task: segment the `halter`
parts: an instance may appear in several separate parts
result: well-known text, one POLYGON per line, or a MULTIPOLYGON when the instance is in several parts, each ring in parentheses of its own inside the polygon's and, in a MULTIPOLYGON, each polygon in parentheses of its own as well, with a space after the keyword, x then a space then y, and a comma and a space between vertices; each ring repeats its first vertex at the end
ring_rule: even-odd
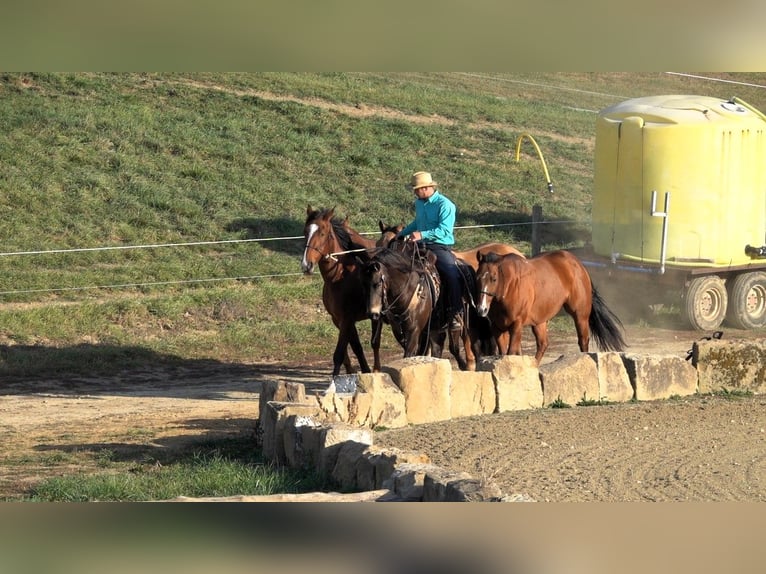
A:
MULTIPOLYGON (((392 307, 403 297, 404 293, 399 293, 395 299, 389 302, 388 297, 388 286, 385 272, 381 274, 381 278, 380 278, 382 294, 381 314, 386 315, 390 314, 400 320, 409 319, 410 311, 409 305, 406 307, 404 313, 400 314, 393 314, 392 307)), ((423 284, 423 282, 427 282, 426 274, 419 274, 418 279, 419 286, 423 284)), ((432 296, 431 290, 426 288, 430 296, 432 296)))
POLYGON ((482 290, 478 292, 481 295, 485 295, 492 299, 496 298, 496 294, 495 293, 491 293, 485 290, 482 290))

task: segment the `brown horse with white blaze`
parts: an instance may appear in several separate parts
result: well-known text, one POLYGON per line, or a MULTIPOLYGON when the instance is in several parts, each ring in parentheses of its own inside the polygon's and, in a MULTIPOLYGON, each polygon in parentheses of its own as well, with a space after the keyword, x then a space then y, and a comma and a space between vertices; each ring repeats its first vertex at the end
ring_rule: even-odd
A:
POLYGON ((547 322, 563 308, 573 318, 580 352, 588 352, 591 333, 602 351, 622 351, 625 347, 621 322, 606 305, 594 286, 586 269, 576 256, 564 249, 541 254, 530 259, 511 254, 500 256, 494 253, 478 252, 477 291, 477 311, 482 316, 488 317, 501 354, 521 354, 521 334, 523 326, 530 326, 536 340, 535 361, 539 364, 548 346, 547 322))
MULTIPOLYGON (((344 365, 347 373, 353 372, 348 353, 349 345, 357 358, 362 372, 370 372, 370 368, 365 356, 356 325, 357 322, 368 319, 366 302, 361 295, 363 288, 359 256, 365 253, 365 246, 354 241, 347 222, 334 217, 334 208, 314 210, 309 204, 307 208, 307 216, 304 227, 305 246, 301 264, 302 271, 306 274, 312 273, 315 266, 318 266, 324 282, 322 296, 323 303, 334 324, 338 329, 338 337, 333 357, 333 377, 339 374, 341 365, 344 365)), ((374 370, 380 370, 380 360, 378 352, 374 348, 374 370)), ((380 328, 379 322, 373 320, 371 325, 373 337, 380 328)))

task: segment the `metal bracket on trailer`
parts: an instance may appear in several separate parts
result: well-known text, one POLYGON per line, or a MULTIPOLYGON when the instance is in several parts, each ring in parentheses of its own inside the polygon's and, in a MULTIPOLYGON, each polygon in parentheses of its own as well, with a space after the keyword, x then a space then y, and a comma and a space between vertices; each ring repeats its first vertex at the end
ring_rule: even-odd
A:
POLYGON ((660 262, 659 274, 664 274, 665 270, 666 252, 667 246, 667 232, 669 208, 670 192, 665 192, 664 212, 656 211, 656 201, 657 191, 653 189, 651 200, 651 216, 656 217, 663 217, 660 262))

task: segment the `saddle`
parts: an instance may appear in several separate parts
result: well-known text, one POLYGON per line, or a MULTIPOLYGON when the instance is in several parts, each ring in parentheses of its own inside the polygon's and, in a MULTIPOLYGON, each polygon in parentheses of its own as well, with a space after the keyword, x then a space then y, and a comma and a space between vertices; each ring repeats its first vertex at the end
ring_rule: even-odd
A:
MULTIPOLYGON (((431 296, 433 301, 438 301, 441 290, 441 282, 436 265, 436 256, 424 246, 418 242, 406 241, 396 241, 392 247, 409 256, 414 267, 419 267, 425 272, 424 276, 431 296)), ((420 289, 418 295, 421 299, 426 297, 425 289, 420 289)))

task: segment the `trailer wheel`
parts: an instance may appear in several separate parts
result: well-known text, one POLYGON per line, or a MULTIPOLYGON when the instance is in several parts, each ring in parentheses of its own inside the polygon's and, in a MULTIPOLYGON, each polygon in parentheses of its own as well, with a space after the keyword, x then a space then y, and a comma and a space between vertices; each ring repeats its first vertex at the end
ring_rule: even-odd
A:
POLYGON ((712 275, 710 276, 698 277, 692 280, 687 287, 684 305, 685 317, 693 328, 704 331, 713 330, 719 327, 726 316, 728 299, 727 293, 724 282, 720 277, 712 275))
POLYGON ((730 304, 727 316, 727 323, 736 328, 747 329, 758 329, 766 326, 766 272, 749 272, 736 275, 730 284, 729 295, 730 304))

